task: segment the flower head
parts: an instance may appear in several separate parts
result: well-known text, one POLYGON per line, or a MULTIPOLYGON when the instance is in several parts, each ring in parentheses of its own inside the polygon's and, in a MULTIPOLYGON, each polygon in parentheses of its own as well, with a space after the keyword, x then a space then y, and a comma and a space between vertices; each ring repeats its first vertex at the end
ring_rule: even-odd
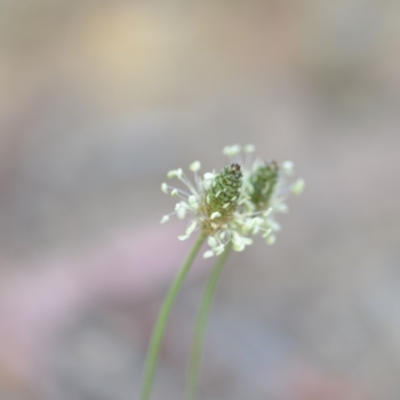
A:
POLYGON ((288 182, 288 179, 293 173, 294 164, 290 161, 286 161, 280 164, 275 161, 263 161, 259 159, 253 159, 252 154, 255 150, 254 145, 247 145, 243 149, 238 145, 225 147, 224 153, 232 159, 243 164, 243 185, 242 198, 243 205, 238 216, 241 219, 240 228, 242 235, 252 235, 261 234, 266 240, 267 244, 272 244, 276 241, 275 232, 280 231, 280 225, 275 218, 277 213, 283 213, 288 211, 288 207, 286 201, 290 194, 300 194, 304 188, 304 179, 298 179, 293 182, 288 182))
POLYGON ((231 163, 218 173, 212 172, 205 173, 202 178, 197 174, 202 165, 197 161, 188 166, 194 175, 194 184, 190 181, 181 169, 172 170, 167 174, 167 178, 177 178, 186 186, 187 190, 179 189, 164 183, 160 186, 163 192, 179 198, 174 212, 162 218, 161 223, 167 222, 172 214, 176 214, 179 219, 190 217, 185 233, 177 238, 181 240, 188 239, 194 231, 199 230, 208 237, 207 242, 210 248, 204 254, 205 258, 221 254, 227 244, 231 242, 233 250, 240 251, 253 242, 250 236, 260 233, 270 245, 275 241, 274 233, 280 229, 280 225, 275 221, 274 215, 279 212, 287 212, 287 206, 285 202, 290 193, 300 193, 304 185, 304 181, 299 180, 292 184, 286 184, 286 177, 292 174, 294 165, 290 162, 285 162, 279 165, 275 162, 263 162, 256 160, 252 162, 251 155, 255 150, 254 145, 247 145, 243 149, 238 145, 225 147, 223 153, 231 159, 231 163), (246 157, 243 161, 243 152, 246 157))
MULTIPOLYGON (((201 179, 198 174, 200 167, 200 162, 196 161, 188 167, 194 174, 195 185, 188 179, 181 169, 171 171, 166 175, 170 178, 176 177, 186 185, 188 191, 183 190, 172 187, 164 182, 161 187, 163 192, 169 193, 173 196, 178 196, 181 200, 176 204, 174 213, 182 220, 189 214, 191 219, 186 229, 185 234, 178 237, 181 241, 187 239, 195 230, 199 230, 208 237, 208 244, 211 249, 204 253, 205 257, 221 254, 224 250, 226 245, 231 239, 233 233, 231 229, 232 223, 235 216, 235 212, 238 207, 242 190, 242 174, 240 165, 236 163, 227 166, 219 173, 205 173, 201 179)), ((165 222, 169 220, 170 215, 165 215, 160 222, 165 222)))

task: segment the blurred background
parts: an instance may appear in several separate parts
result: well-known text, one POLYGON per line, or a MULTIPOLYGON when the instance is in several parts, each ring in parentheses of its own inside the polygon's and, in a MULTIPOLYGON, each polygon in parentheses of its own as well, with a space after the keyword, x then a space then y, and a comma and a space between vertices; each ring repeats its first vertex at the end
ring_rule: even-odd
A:
MULTIPOLYGON (((400 2, 388 0, 246 0, 182 1, 0 0, 0 399, 121 400, 137 398, 148 337, 166 288, 190 246, 175 239, 185 224, 158 225, 161 216, 172 210, 173 201, 159 191, 167 171, 200 159, 206 170, 219 169, 227 162, 220 154, 225 144, 254 143, 262 159, 294 160, 298 174, 306 179, 306 193, 290 201, 290 214, 281 218, 283 229, 275 246, 267 247, 261 240, 245 252, 231 256, 220 283, 209 324, 199 400, 234 400, 396 400, 400 398, 400 211, 400 2)), ((188 348, 198 303, 212 261, 198 263, 174 309, 160 361, 154 399, 173 400, 181 399, 188 348)))

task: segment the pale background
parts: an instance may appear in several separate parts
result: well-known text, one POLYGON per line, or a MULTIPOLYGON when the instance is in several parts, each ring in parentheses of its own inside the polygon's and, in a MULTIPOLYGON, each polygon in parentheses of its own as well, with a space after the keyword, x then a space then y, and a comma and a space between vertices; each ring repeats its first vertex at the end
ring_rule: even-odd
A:
MULTIPOLYGON (((375 400, 400 399, 400 213, 400 2, 387 0, 182 1, 0 0, 0 399, 121 400, 137 398, 147 340, 161 300, 189 245, 176 240, 184 225, 158 225, 159 218, 173 208, 173 200, 162 194, 159 187, 168 169, 184 167, 198 158, 208 170, 225 166, 220 150, 227 144, 254 143, 263 159, 294 160, 298 175, 306 178, 306 193, 290 201, 290 214, 281 218, 283 229, 275 246, 269 248, 260 241, 244 253, 231 256, 218 289, 207 336, 200 400, 375 400)), ((199 298, 210 264, 200 263, 177 303, 160 362, 154 399, 174 400, 181 399, 188 346, 199 298)))

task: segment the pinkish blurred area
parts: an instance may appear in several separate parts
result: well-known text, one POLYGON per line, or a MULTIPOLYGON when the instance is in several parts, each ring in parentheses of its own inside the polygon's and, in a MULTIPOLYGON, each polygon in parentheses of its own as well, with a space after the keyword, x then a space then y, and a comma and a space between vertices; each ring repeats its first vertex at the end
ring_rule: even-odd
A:
MULTIPOLYGON (((161 216, 173 209, 173 201, 159 191, 167 171, 199 159, 207 171, 225 166, 221 151, 226 144, 253 143, 264 159, 294 160, 298 175, 306 178, 306 192, 290 202, 290 214, 281 218, 283 229, 275 246, 267 247, 260 241, 245 252, 231 256, 218 289, 208 331, 199 400, 398 400, 400 396, 400 327, 398 315, 400 304, 400 154, 400 3, 393 1, 272 1, 112 1, 34 0, 1 2, 0 9, 0 331, 0 400, 121 400, 137 398, 148 337, 164 293, 189 247, 175 238, 185 227, 179 222, 159 226, 161 216)), ((210 263, 199 261, 177 302, 165 340, 153 399, 174 400, 182 397, 184 374, 195 315, 210 263)))

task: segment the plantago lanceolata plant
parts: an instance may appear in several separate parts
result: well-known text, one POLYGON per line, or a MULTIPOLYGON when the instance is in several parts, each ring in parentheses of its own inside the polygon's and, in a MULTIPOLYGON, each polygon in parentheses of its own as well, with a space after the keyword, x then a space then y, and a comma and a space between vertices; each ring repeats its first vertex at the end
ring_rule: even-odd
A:
POLYGON ((189 169, 194 175, 194 183, 186 176, 182 169, 171 170, 167 175, 168 178, 177 178, 185 185, 186 189, 177 188, 164 183, 160 186, 163 192, 179 199, 175 206, 175 211, 163 217, 161 223, 167 222, 173 214, 180 219, 190 218, 185 233, 179 236, 179 240, 186 240, 195 232, 199 232, 197 240, 171 286, 162 306, 150 340, 144 374, 141 400, 149 400, 163 335, 171 309, 185 277, 202 245, 206 240, 209 248, 202 254, 204 258, 219 256, 207 284, 197 320, 189 364, 186 392, 187 400, 195 400, 198 374, 200 368, 201 352, 206 323, 214 292, 223 266, 227 258, 229 250, 242 251, 253 242, 252 236, 261 235, 269 245, 275 243, 275 233, 281 229, 275 218, 276 214, 288 211, 286 201, 291 193, 298 194, 303 190, 304 181, 299 179, 293 183, 287 183, 287 178, 293 174, 293 163, 287 161, 279 165, 274 161, 253 160, 254 146, 248 145, 241 149, 240 145, 226 146, 223 153, 230 158, 230 163, 219 172, 209 172, 199 175, 201 164, 197 161, 190 165, 189 169))

